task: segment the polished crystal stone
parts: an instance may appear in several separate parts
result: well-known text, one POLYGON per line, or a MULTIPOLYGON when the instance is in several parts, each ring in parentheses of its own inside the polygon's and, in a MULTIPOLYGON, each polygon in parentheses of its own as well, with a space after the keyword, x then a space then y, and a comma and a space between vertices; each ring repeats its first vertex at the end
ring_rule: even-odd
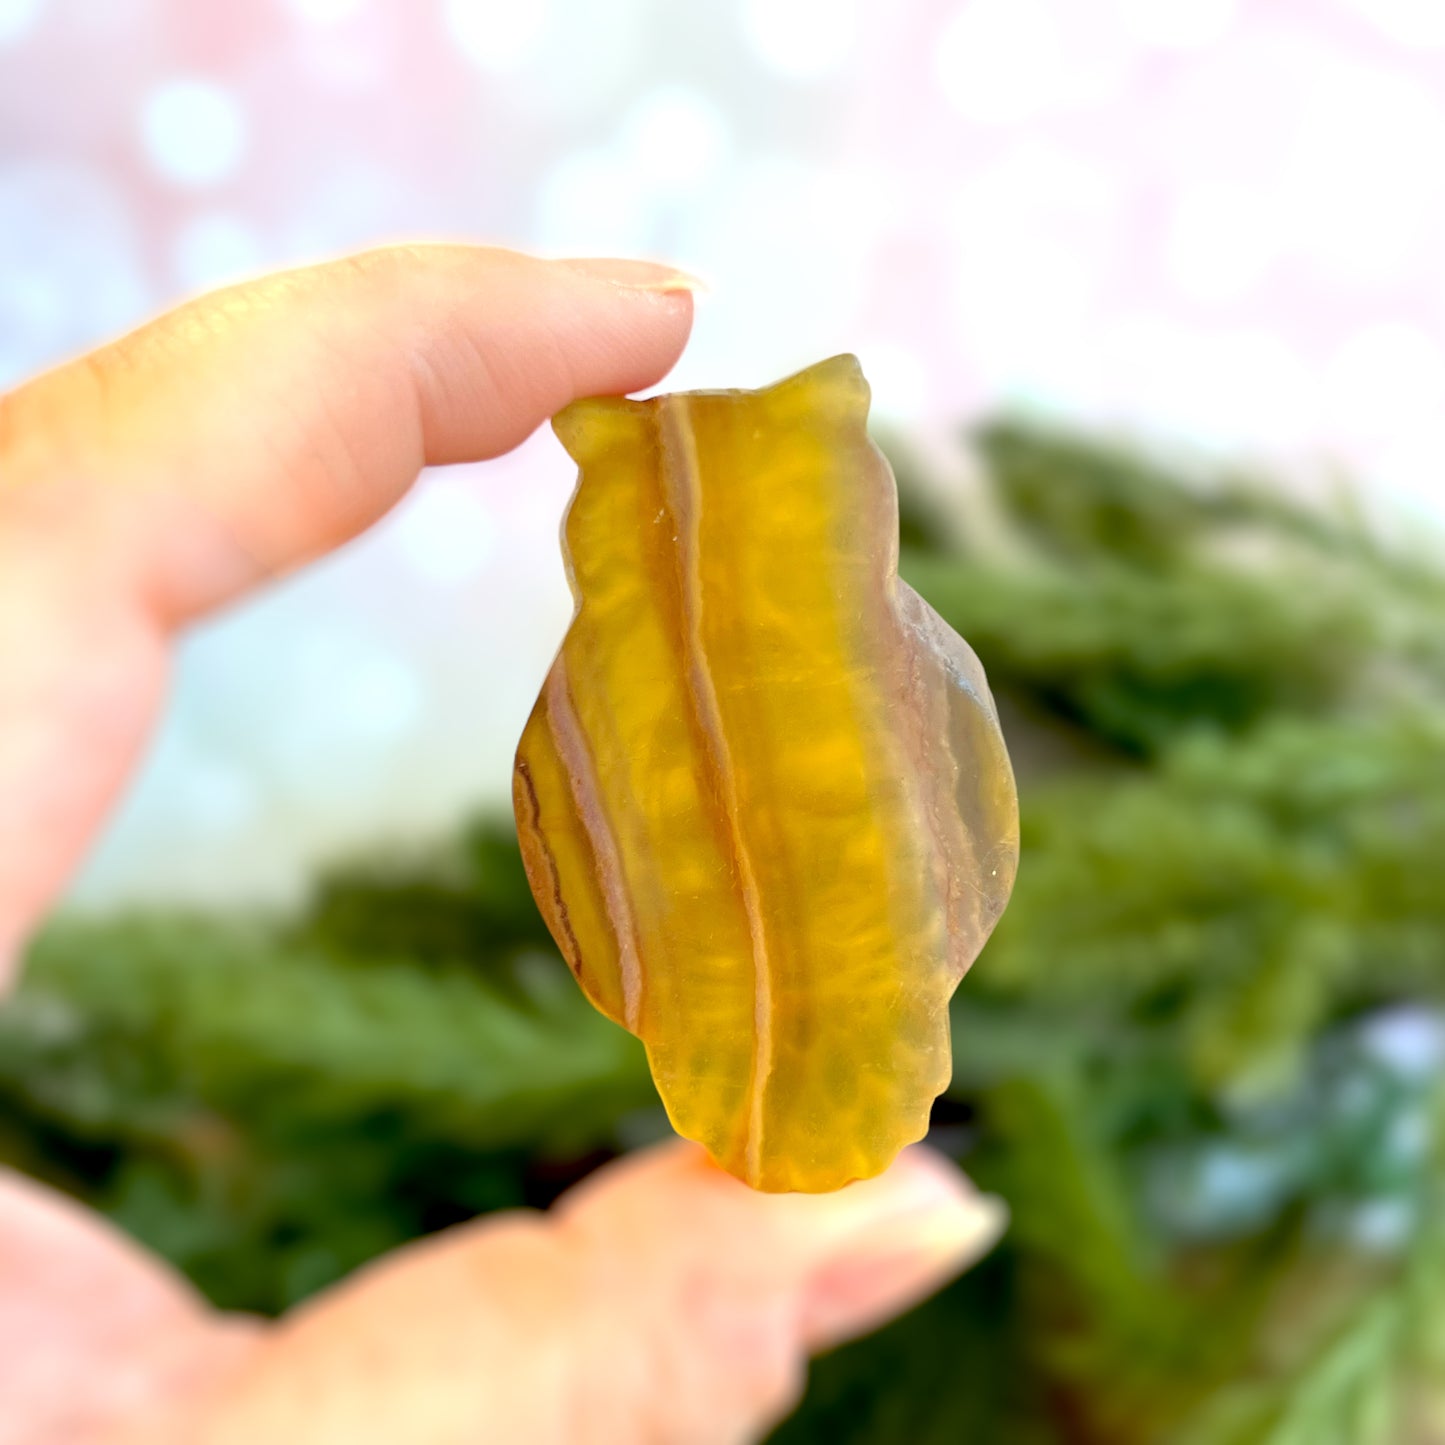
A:
POLYGON ((948 1001, 1006 904, 1018 860, 1015 786, 991 696, 975 653, 897 576, 897 494, 888 464, 866 435, 868 388, 854 357, 830 359, 764 390, 679 393, 642 401, 603 397, 570 405, 553 425, 582 472, 563 530, 576 613, 519 744, 513 786, 519 834, 532 890, 563 955, 595 1006, 643 1039, 660 1094, 677 1131, 704 1144, 722 1166, 760 1190, 826 1191, 877 1173, 927 1129, 931 1102, 951 1078, 948 1001))

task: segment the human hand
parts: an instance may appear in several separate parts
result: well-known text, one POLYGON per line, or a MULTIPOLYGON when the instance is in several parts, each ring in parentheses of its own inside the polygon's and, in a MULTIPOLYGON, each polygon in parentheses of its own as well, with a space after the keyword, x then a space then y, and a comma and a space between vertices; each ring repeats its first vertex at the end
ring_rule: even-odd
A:
MULTIPOLYGON (((192 303, 116 344, 0 397, 0 992, 16 968, 21 944, 77 863, 136 760, 163 701, 169 637, 185 623, 334 548, 378 519, 424 466, 504 453, 574 397, 648 387, 667 372, 684 345, 692 313, 685 278, 635 262, 549 262, 473 247, 387 250, 233 289, 192 303)), ((604 1169, 546 1215, 506 1214, 448 1231, 380 1261, 273 1325, 210 1312, 166 1267, 69 1202, 13 1175, 0 1183, 0 1445, 76 1442, 346 1442, 718 1442, 754 1439, 797 1397, 805 1354, 866 1330, 929 1292, 993 1242, 1002 1212, 936 1154, 909 1149, 886 1175, 826 1197, 758 1196, 710 1165, 695 1148, 675 1143, 604 1169)))

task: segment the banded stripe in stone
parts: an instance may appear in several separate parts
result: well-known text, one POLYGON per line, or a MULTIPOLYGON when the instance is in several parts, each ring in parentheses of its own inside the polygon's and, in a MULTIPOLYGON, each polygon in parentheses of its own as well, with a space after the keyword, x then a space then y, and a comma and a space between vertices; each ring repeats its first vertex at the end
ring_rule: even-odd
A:
POLYGON ((677 594, 684 674, 719 804, 723 831, 750 940, 754 998, 753 1064, 748 1089, 743 1146, 750 1183, 761 1179, 764 1126, 764 1100, 773 1061, 772 989, 768 948, 754 866, 745 838, 737 794, 735 769, 702 639, 699 537, 702 506, 702 477, 686 398, 673 397, 659 404, 656 411, 661 457, 660 477, 665 504, 673 522, 678 581, 677 594))
POLYGON ((622 860, 607 814, 607 802, 600 787, 589 746, 576 717, 568 688, 568 671, 565 658, 559 657, 544 686, 552 742, 569 778, 576 811, 591 844, 596 874, 601 884, 601 895, 616 944, 623 1005, 622 1022, 634 1033, 640 1028, 644 981, 630 901, 625 888, 622 860))

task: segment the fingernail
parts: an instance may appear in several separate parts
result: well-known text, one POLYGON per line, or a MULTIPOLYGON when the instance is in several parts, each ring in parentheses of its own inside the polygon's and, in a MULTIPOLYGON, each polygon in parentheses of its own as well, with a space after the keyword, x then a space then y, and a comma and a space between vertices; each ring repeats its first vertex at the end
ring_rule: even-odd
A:
POLYGON ((803 1299, 803 1328, 809 1344, 817 1349, 867 1332, 889 1318, 927 1297, 984 1253, 999 1239, 1007 1222, 1007 1207, 995 1196, 977 1195, 887 1217, 841 1242, 835 1258, 810 1280, 803 1299))
POLYGON ((685 271, 660 263, 624 258, 574 258, 563 260, 560 264, 592 279, 606 281, 625 289, 667 294, 684 292, 696 294, 710 289, 701 279, 685 271))

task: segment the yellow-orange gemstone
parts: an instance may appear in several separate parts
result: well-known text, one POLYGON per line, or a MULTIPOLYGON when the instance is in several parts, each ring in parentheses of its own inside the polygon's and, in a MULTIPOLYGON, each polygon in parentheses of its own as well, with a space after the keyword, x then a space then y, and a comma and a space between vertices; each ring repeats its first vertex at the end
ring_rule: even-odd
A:
POLYGON ((518 746, 513 792, 523 855, 537 903, 570 966, 595 1006, 642 1038, 671 1122, 737 1177, 762 1190, 826 1191, 884 1170, 902 1146, 921 1137, 951 1070, 948 1000, 1006 904, 1018 859, 1014 781, 983 672, 972 650, 897 576, 897 495, 890 469, 865 432, 869 390, 854 357, 836 357, 762 391, 677 393, 645 401, 594 398, 571 405, 553 425, 582 471, 563 531, 577 611, 518 746))

